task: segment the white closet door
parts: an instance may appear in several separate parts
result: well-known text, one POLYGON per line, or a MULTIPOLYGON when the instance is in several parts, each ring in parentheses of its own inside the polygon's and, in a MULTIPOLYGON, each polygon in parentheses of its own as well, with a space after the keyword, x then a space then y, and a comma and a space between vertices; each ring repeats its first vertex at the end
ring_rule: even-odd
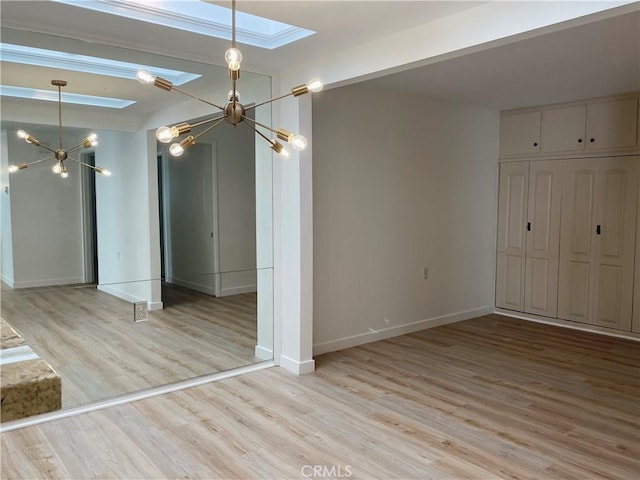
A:
POLYGON ((527 234, 525 286, 525 312, 540 315, 553 317, 557 316, 560 214, 562 183, 561 172, 561 162, 555 161, 535 161, 531 162, 529 174, 528 217, 530 229, 527 234))
POLYGON ((563 183, 561 217, 559 275, 558 296, 558 318, 593 324, 590 301, 596 267, 596 260, 594 240, 597 213, 596 208, 596 190, 598 171, 598 159, 563 160, 563 183))
POLYGON ((498 307, 520 311, 524 311, 524 294, 527 216, 528 184, 529 162, 515 162, 511 163, 501 163, 500 168, 498 218, 497 252, 496 303, 498 307))
POLYGON ((626 156, 601 160, 598 184, 598 205, 596 231, 596 271, 594 289, 594 324, 624 330, 631 330, 632 315, 636 225, 636 216, 638 180, 638 160, 626 156))

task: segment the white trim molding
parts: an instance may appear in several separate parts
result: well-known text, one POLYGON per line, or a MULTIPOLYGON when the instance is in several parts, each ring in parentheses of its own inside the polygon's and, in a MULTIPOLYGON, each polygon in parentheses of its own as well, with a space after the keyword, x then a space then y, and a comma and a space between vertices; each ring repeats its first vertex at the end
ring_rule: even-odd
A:
POLYGON ((274 357, 273 350, 269 349, 266 348, 256 344, 255 349, 255 356, 261 360, 272 360, 274 357))
POLYGON ((107 399, 56 411, 6 422, 0 425, 0 433, 6 432, 47 422, 129 403, 185 389, 210 383, 248 373, 274 367, 273 361, 265 361, 225 371, 215 373, 134 392, 107 399))
POLYGON ((410 323, 376 330, 372 329, 369 332, 326 342, 315 344, 313 349, 314 355, 318 355, 361 345, 410 333, 439 326, 457 322, 489 314, 494 313, 494 306, 486 306, 475 309, 439 316, 410 323))
POLYGON ((496 307, 493 313, 509 317, 566 328, 604 335, 636 341, 640 341, 640 334, 626 331, 616 330, 610 328, 595 326, 597 325, 586 324, 555 318, 547 317, 504 309, 496 307))
POLYGON ((288 357, 284 355, 281 355, 279 360, 279 366, 297 375, 303 375, 311 373, 315 371, 315 360, 312 359, 307 361, 299 362, 288 357))

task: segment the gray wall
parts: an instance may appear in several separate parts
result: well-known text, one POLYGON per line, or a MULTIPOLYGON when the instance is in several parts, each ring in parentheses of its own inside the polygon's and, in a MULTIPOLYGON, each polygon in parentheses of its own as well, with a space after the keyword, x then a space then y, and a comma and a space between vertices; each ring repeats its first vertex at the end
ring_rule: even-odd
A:
POLYGON ((314 352, 318 354, 484 313, 493 310, 495 251, 496 186, 499 115, 497 111, 369 89, 363 84, 329 90, 313 98, 314 274, 314 352), (429 267, 429 279, 423 279, 423 267, 429 267))
MULTIPOLYGON (((65 162, 70 175, 66 180, 51 172, 51 167, 56 163, 53 159, 29 167, 25 170, 10 174, 3 185, 9 185, 9 194, 3 193, 3 269, 3 277, 13 288, 20 288, 79 283, 84 281, 84 248, 82 222, 82 183, 78 164, 70 161, 65 162), (8 261, 11 256, 13 264, 8 261)), ((6 131, 6 139, 3 131, 3 164, 13 164, 26 163, 46 158, 51 155, 48 151, 29 144, 16 136, 14 129, 6 131)), ((56 146, 58 142, 57 133, 33 133, 44 144, 56 146)), ((70 147, 79 143, 80 139, 66 134, 63 142, 70 147)))

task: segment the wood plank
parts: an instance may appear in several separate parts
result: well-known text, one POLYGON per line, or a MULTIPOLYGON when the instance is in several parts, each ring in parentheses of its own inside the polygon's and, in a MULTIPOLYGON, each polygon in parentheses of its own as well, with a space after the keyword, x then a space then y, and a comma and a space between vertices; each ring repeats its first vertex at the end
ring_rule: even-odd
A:
POLYGON ((624 480, 640 477, 640 350, 637 342, 491 315, 317 357, 317 372, 298 378, 277 367, 121 406, 2 434, 2 478, 102 477, 143 478, 304 478, 302 468, 319 467, 344 472, 347 466, 352 478, 525 479, 560 478, 624 480))
POLYGON ((163 284, 164 310, 149 312, 149 321, 133 323, 132 304, 88 286, 39 288, 14 290, 3 284, 2 297, 2 317, 18 331, 38 355, 47 361, 62 378, 62 407, 71 406, 242 366, 259 361, 254 355, 257 329, 256 294, 250 293, 217 298, 170 284, 163 284))

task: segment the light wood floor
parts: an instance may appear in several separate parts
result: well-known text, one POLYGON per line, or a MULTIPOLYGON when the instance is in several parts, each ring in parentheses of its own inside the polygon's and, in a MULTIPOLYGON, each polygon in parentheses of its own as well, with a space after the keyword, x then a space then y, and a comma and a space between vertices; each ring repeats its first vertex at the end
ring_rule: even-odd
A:
POLYGON ((254 355, 256 336, 256 293, 216 298, 180 287, 163 284, 164 310, 149 312, 149 321, 133 323, 133 309, 132 304, 90 287, 75 287, 32 289, 11 291, 7 286, 3 288, 1 311, 3 318, 16 329, 39 356, 47 361, 62 378, 62 403, 64 407, 112 397, 121 394, 242 366, 258 361, 254 355))
POLYGON ((407 479, 593 479, 640 479, 640 363, 638 343, 497 316, 487 316, 318 357, 316 373, 297 378, 277 367, 122 406, 2 434, 2 479, 85 478, 155 479, 348 478, 407 479), (312 469, 316 465, 327 475, 308 476, 312 469))

